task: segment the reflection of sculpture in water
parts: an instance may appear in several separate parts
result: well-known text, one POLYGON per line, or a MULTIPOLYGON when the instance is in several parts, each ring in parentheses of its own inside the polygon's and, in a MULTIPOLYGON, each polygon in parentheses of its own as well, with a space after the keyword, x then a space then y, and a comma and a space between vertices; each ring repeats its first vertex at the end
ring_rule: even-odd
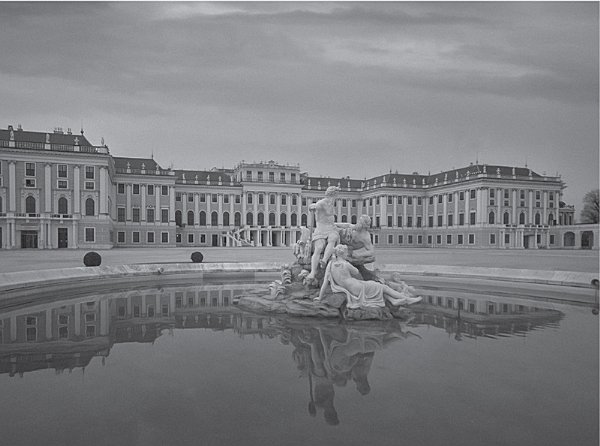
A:
POLYGON ((306 279, 309 282, 315 279, 317 273, 318 267, 325 268, 332 254, 334 246, 339 242, 339 234, 338 229, 335 224, 335 211, 334 207, 335 201, 339 188, 335 186, 330 186, 326 191, 324 198, 309 206, 309 211, 315 212, 316 227, 312 235, 313 253, 311 259, 311 270, 306 279), (323 256, 321 260, 321 253, 323 256))
POLYGON ((343 387, 350 381, 354 381, 357 391, 362 395, 367 395, 370 391, 368 376, 374 356, 375 351, 384 349, 390 342, 413 335, 409 332, 404 332, 400 329, 392 330, 385 330, 373 328, 350 329, 340 325, 334 326, 317 326, 292 331, 291 341, 296 347, 293 353, 293 357, 299 370, 305 372, 308 376, 310 390, 309 415, 314 416, 322 408, 325 421, 332 426, 340 423, 334 403, 335 391, 334 386, 343 387))
POLYGON ((382 283, 370 280, 363 280, 357 268, 350 264, 347 259, 348 255, 348 247, 344 245, 337 245, 334 250, 335 258, 328 264, 322 286, 319 295, 315 300, 320 301, 324 296, 329 286, 333 292, 342 292, 346 294, 347 298, 347 308, 352 309, 371 307, 384 307, 385 303, 384 298, 394 306, 407 305, 421 301, 421 297, 412 297, 408 293, 395 290, 382 283))

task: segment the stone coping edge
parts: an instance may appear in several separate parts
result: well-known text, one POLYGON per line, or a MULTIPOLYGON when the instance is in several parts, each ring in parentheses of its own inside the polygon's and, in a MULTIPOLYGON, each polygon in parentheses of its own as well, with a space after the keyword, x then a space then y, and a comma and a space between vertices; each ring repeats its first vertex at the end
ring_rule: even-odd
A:
POLYGON ((376 266, 378 270, 384 273, 398 273, 402 275, 431 276, 454 278, 465 278, 539 284, 587 288, 594 288, 591 281, 598 278, 598 274, 593 273, 570 271, 553 271, 521 269, 479 267, 471 267, 435 265, 415 265, 384 264, 376 266))
MULTIPOLYGON (((88 285, 113 279, 142 278, 146 276, 155 279, 162 276, 183 275, 194 275, 197 279, 206 274, 279 272, 285 263, 281 262, 254 262, 252 263, 179 263, 157 264, 135 264, 112 266, 82 267, 0 273, 0 295, 10 292, 39 290, 48 287, 55 287, 62 284, 69 285, 84 283, 88 285)), ((591 281, 598 278, 598 274, 572 271, 547 271, 518 269, 432 265, 376 264, 376 269, 383 273, 398 273, 402 275, 466 278, 518 282, 587 288, 593 288, 591 281)))

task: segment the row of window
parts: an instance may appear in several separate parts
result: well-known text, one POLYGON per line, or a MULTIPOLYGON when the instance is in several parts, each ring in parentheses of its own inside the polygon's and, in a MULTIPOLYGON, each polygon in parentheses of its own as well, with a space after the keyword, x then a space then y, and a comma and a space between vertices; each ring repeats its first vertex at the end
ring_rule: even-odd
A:
MULTIPOLYGON (((397 235, 397 244, 401 245, 406 244, 410 245, 414 244, 423 245, 424 235, 397 235)), ((454 235, 448 234, 445 239, 447 245, 453 244, 454 236, 456 239, 456 245, 464 245, 465 239, 464 234, 460 234, 454 235)), ((389 234, 387 238, 387 245, 394 245, 395 235, 389 234)), ((475 234, 468 234, 467 236, 468 244, 475 244, 475 234)), ((436 235, 435 241, 437 245, 441 245, 443 240, 443 235, 436 235)), ((433 245, 433 235, 427 235, 427 245, 433 245)), ((375 237, 374 243, 378 245, 378 237, 375 237)), ((493 243, 490 238, 490 244, 495 244, 495 237, 493 243)))
MULTIPOLYGON (((37 214, 37 203, 36 198, 30 195, 26 197, 25 202, 25 213, 30 214, 37 214)), ((59 197, 57 205, 57 214, 69 214, 68 201, 66 197, 59 197)), ((95 216, 95 201, 91 198, 87 198, 85 202, 85 206, 84 213, 85 216, 95 216)), ((0 197, 0 212, 2 212, 2 197, 0 197)))
MULTIPOLYGON (((57 178, 68 178, 69 169, 67 164, 56 164, 57 178)), ((25 176, 32 177, 36 176, 36 162, 25 162, 25 176)), ((85 166, 85 179, 91 180, 95 179, 95 166, 85 166)), ((2 172, 2 163, 0 163, 0 175, 2 172)))
MULTIPOLYGON (((56 189, 60 189, 64 190, 69 189, 69 184, 68 180, 62 180, 58 179, 56 183, 56 189)), ((36 178, 25 178, 24 185, 27 188, 36 188, 36 178)), ((95 190, 96 186, 94 181, 84 181, 84 190, 95 190)))
MULTIPOLYGON (((256 181, 260 182, 264 181, 264 171, 256 171, 256 181)), ((253 171, 248 170, 245 177, 246 181, 252 182, 254 180, 253 171)), ((286 183, 286 172, 279 172, 279 183, 286 183)), ((297 181, 297 173, 290 173, 290 183, 295 184, 297 181)), ((268 172, 268 182, 275 182, 275 172, 268 172)), ((241 172, 240 171, 240 176, 239 180, 242 181, 241 172)))

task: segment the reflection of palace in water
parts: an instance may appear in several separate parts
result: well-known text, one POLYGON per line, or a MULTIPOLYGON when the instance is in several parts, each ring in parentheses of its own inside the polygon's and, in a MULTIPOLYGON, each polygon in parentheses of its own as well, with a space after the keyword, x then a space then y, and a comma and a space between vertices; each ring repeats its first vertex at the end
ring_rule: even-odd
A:
POLYGON ((255 314, 239 310, 234 304, 235 299, 250 289, 256 289, 256 284, 213 284, 129 290, 122 292, 90 295, 62 300, 54 299, 51 303, 22 305, 0 310, 0 372, 13 375, 41 369, 54 369, 57 373, 87 366, 94 357, 107 357, 112 346, 117 343, 140 342, 153 343, 165 330, 188 329, 233 330, 241 336, 249 334, 271 337, 280 337, 282 341, 296 346, 294 357, 299 369, 302 363, 305 371, 315 383, 329 366, 330 375, 345 361, 346 373, 337 373, 335 379, 365 379, 356 385, 362 393, 366 388, 366 376, 358 378, 351 373, 367 368, 368 357, 349 359, 349 352, 365 355, 382 348, 390 340, 406 337, 410 330, 421 325, 435 326, 455 335, 456 340, 484 336, 523 335, 531 330, 558 324, 563 314, 555 310, 534 307, 525 301, 521 304, 506 298, 474 295, 459 297, 448 295, 425 295, 423 304, 413 308, 413 319, 401 323, 396 320, 384 324, 352 325, 343 326, 333 322, 308 318, 299 320, 255 314), (345 352, 337 366, 332 366, 331 360, 336 358, 334 352, 345 352), (323 364, 326 355, 330 365, 323 364), (364 351, 355 350, 359 345, 364 351))

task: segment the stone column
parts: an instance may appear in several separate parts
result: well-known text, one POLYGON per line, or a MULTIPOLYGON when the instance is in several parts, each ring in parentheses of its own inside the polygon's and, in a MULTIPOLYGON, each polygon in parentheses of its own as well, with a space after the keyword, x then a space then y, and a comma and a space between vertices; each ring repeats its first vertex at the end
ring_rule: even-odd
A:
POLYGON ((16 165, 15 161, 9 161, 8 166, 8 171, 9 183, 8 187, 9 195, 8 205, 7 207, 9 212, 16 212, 16 165))
POLYGON ((174 225, 175 219, 175 190, 174 186, 169 186, 169 224, 173 223, 174 225))
POLYGON ((499 224, 503 223, 503 215, 502 211, 503 207, 503 190, 501 189, 495 189, 496 193, 497 208, 498 210, 495 223, 499 224))
POLYGON ((470 225, 470 191, 466 189, 465 194, 465 225, 468 226, 470 225))
POLYGON ((132 217, 132 210, 131 206, 132 196, 132 185, 130 184, 126 184, 126 221, 131 221, 132 217))
POLYGON ((543 191, 543 197, 542 195, 543 203, 543 212, 541 222, 542 225, 548 224, 548 191, 543 191))
POLYGON ((403 196, 403 201, 402 199, 403 206, 403 210, 402 227, 406 227, 407 223, 407 196, 403 196))
POLYGON ((74 191, 73 208, 73 214, 81 214, 81 204, 80 181, 80 166, 75 164, 73 171, 73 187, 74 191))
POLYGON ((511 224, 515 225, 518 224, 517 210, 518 190, 516 189, 512 189, 512 219, 511 224))
POLYGON ((140 218, 141 222, 146 222, 146 209, 147 189, 146 184, 141 184, 140 187, 141 201, 140 218))
POLYGON ((242 226, 246 226, 247 224, 246 213, 247 215, 247 194, 246 194, 242 192, 241 195, 242 213, 241 218, 241 222, 242 226))
POLYGON ((99 170, 99 214, 103 214, 105 215, 110 213, 110 210, 108 208, 108 176, 107 167, 101 166, 99 170))
POLYGON ((453 196, 454 204, 454 211, 453 224, 454 226, 458 225, 459 211, 459 194, 458 192, 454 192, 454 198, 453 196))
MULTIPOLYGON (((51 168, 51 163, 46 163, 44 169, 44 193, 45 191, 44 198, 44 212, 51 213, 53 208, 52 204, 52 191, 51 168)), ((41 205, 39 208, 41 212, 41 205)))
POLYGON ((160 199, 162 191, 161 185, 156 185, 154 186, 155 198, 155 222, 160 222, 161 220, 161 201, 160 199))
POLYGON ((194 220, 194 225, 195 227, 199 227, 199 197, 198 193, 194 193, 194 213, 195 211, 194 220))
POLYGON ((528 224, 533 224, 533 191, 529 189, 528 194, 528 216, 526 220, 528 224))
POLYGON ((447 194, 442 194, 442 220, 442 225, 447 228, 447 210, 448 212, 447 194))
POLYGON ((392 225, 395 229, 398 225, 397 224, 397 218, 398 214, 397 209, 397 203, 398 199, 397 196, 394 196, 393 199, 393 218, 392 225))
POLYGON ((213 226, 212 225, 211 211, 212 199, 212 194, 208 193, 206 193, 206 223, 207 227, 213 226))
POLYGON ((434 206, 433 210, 434 218, 434 227, 437 227, 438 217, 438 196, 436 195, 434 195, 434 206))
POLYGON ((223 226, 223 194, 219 194, 217 195, 218 213, 218 218, 217 223, 218 221, 218 226, 221 227, 223 226))

